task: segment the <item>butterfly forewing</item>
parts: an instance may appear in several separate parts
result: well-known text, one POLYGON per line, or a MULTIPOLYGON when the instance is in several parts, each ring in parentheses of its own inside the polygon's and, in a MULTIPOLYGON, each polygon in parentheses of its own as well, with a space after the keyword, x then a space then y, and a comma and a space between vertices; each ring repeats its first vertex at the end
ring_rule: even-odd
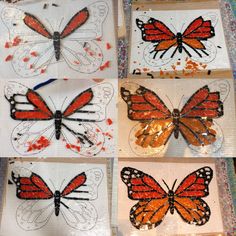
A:
POLYGON ((122 169, 121 174, 122 181, 127 185, 128 189, 128 197, 133 200, 144 200, 157 199, 166 198, 167 194, 163 188, 150 176, 136 169, 130 167, 126 167, 122 169))
POLYGON ((213 177, 213 170, 209 167, 206 166, 199 169, 191 173, 182 181, 178 187, 175 192, 176 197, 193 197, 197 198, 201 197, 205 197, 209 195, 209 189, 208 187, 213 177))
POLYGON ((60 34, 61 38, 65 38, 66 37, 74 32, 80 27, 88 20, 89 16, 89 12, 87 8, 85 8, 75 14, 68 23, 60 34))
POLYGON ((29 171, 29 170, 22 168, 16 168, 12 173, 12 179, 15 184, 16 184, 17 188, 17 197, 21 199, 29 200, 38 199, 48 199, 53 198, 53 193, 41 177, 35 173, 29 171))
POLYGON ((127 104, 128 106, 128 117, 132 120, 147 121, 152 120, 156 120, 167 119, 171 117, 171 113, 162 100, 159 98, 157 94, 150 90, 142 86, 137 85, 132 83, 126 83, 128 84, 124 84, 121 88, 121 95, 123 99, 127 104))

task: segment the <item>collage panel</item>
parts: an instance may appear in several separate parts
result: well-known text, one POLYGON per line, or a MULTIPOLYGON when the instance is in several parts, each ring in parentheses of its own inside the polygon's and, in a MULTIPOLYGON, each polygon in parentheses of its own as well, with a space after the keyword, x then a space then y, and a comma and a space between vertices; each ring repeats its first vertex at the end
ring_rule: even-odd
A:
POLYGON ((112 157, 116 156, 116 140, 117 132, 116 128, 117 124, 115 107, 116 108, 117 80, 50 80, 40 84, 37 79, 25 80, 20 81, 16 80, 0 80, 0 88, 3 94, 0 101, 0 105, 5 111, 5 115, 1 115, 0 121, 5 124, 1 129, 0 138, 5 141, 5 145, 0 149, 1 156, 12 157, 112 157))
MULTIPOLYGON (((224 228, 226 224, 224 218, 225 214, 223 201, 221 200, 222 194, 219 190, 220 184, 222 180, 219 166, 215 160, 209 159, 194 160, 186 159, 187 160, 173 159, 166 160, 148 159, 131 160, 129 159, 119 159, 119 182, 118 186, 119 190, 118 204, 119 206, 118 215, 119 235, 190 235, 224 235, 225 230, 224 228)), ((229 219, 232 216, 228 215, 229 219)))
POLYGON ((145 156, 168 157, 231 157, 236 155, 235 143, 236 143, 235 135, 236 128, 234 87, 232 79, 211 79, 185 80, 157 79, 153 80, 143 79, 129 79, 119 81, 119 145, 119 157, 127 157, 132 156, 141 157, 145 156))
POLYGON ((140 0, 132 4, 131 15, 130 41, 129 44, 129 64, 128 77, 141 77, 152 78, 182 78, 211 77, 209 78, 231 76, 231 66, 228 53, 227 44, 224 35, 224 30, 219 3, 216 1, 205 1, 205 4, 201 1, 172 2, 163 4, 161 1, 151 1, 145 5, 140 0))
POLYGON ((57 0, 56 4, 45 1, 31 1, 26 4, 16 5, 9 5, 4 2, 0 3, 0 32, 1 36, 0 45, 1 43, 0 52, 4 60, 1 60, 0 66, 6 68, 1 73, 1 77, 9 79, 28 78, 33 78, 35 77, 45 79, 49 77, 74 78, 117 78, 117 56, 114 6, 112 0, 93 0, 85 1, 75 0, 71 1, 57 0), (106 28, 110 28, 109 33, 106 32, 106 28))
POLYGON ((0 0, 0 139, 1 143, 0 154, 0 236, 191 236, 236 236, 236 99, 235 95, 236 61, 236 11, 231 0, 191 0, 185 1, 137 0, 0 0))
POLYGON ((23 161, 17 159, 9 160, 7 177, 5 185, 5 196, 4 194, 5 203, 3 206, 1 235, 28 235, 32 236, 47 235, 49 231, 51 235, 68 235, 68 233, 76 235, 111 235, 111 224, 110 220, 111 210, 111 188, 110 179, 112 179, 112 166, 110 161, 106 159, 90 160, 82 160, 64 159, 57 162, 51 159, 43 160, 28 159, 23 161), (8 228, 9 224, 13 227, 8 228))

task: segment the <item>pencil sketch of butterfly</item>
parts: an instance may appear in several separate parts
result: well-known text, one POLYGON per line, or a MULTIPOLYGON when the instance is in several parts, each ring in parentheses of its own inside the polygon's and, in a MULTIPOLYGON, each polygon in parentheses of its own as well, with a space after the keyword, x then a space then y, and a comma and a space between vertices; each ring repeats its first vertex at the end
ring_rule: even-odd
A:
POLYGON ((65 19, 63 17, 62 21, 57 29, 49 29, 53 27, 44 19, 40 19, 29 13, 13 7, 7 7, 2 10, 1 17, 3 22, 9 30, 9 37, 10 41, 18 41, 17 47, 13 47, 14 52, 13 53, 12 66, 16 73, 23 77, 30 77, 43 74, 49 65, 62 61, 66 62, 70 69, 83 73, 89 74, 98 70, 103 61, 103 53, 99 45, 94 40, 103 36, 103 25, 108 13, 108 7, 106 3, 101 0, 90 5, 75 13, 65 24, 66 24, 61 31, 60 26, 64 24, 65 19))
POLYGON ((98 154, 101 150, 104 144, 104 136, 102 130, 96 123, 106 120, 106 112, 107 106, 113 96, 113 88, 111 84, 107 83, 102 83, 94 86, 82 92, 72 99, 64 110, 55 108, 55 110, 51 109, 39 93, 17 82, 8 82, 5 88, 5 97, 8 101, 10 105, 10 112, 11 118, 17 121, 21 121, 21 123, 16 126, 11 135, 11 141, 14 148, 18 153, 24 156, 31 155, 31 156, 49 148, 54 142, 56 140, 62 141, 61 145, 66 149, 70 150, 80 155, 91 156, 98 154))
POLYGON ((158 95, 153 91, 143 86, 132 83, 124 83, 121 88, 121 97, 127 104, 128 119, 138 122, 131 130, 129 140, 131 148, 137 155, 151 155, 161 153, 168 143, 173 133, 175 139, 180 139, 180 134, 188 146, 194 151, 205 154, 217 152, 221 148, 224 138, 223 133, 220 126, 214 121, 224 116, 224 107, 223 103, 230 91, 230 86, 228 82, 224 80, 218 80, 204 86, 199 89, 190 97, 186 98, 181 109, 175 107, 171 112, 169 109, 158 95))
POLYGON ((209 195, 209 185, 213 177, 213 171, 210 167, 206 166, 191 173, 182 180, 176 190, 174 190, 177 179, 175 180, 171 190, 164 180, 163 181, 166 186, 168 191, 165 191, 157 181, 151 176, 141 171, 131 167, 124 167, 121 172, 121 178, 128 188, 128 195, 129 199, 139 201, 130 209, 130 221, 134 227, 140 230, 150 230, 156 227, 162 223, 167 213, 169 212, 173 215, 176 211, 185 223, 200 226, 204 225, 209 221, 211 214, 210 208, 206 202, 201 199, 209 195))
MULTIPOLYGON (((39 229, 45 226, 53 215, 56 217, 63 217, 67 225, 75 229, 83 231, 88 230, 94 227, 97 221, 97 212, 95 207, 89 202, 98 199, 98 189, 103 177, 103 173, 101 169, 96 168, 88 170, 77 175, 66 184, 63 190, 59 189, 51 189, 41 176, 25 168, 19 167, 12 170, 12 179, 16 186, 16 197, 23 201, 16 210, 16 220, 19 226, 26 231, 31 231, 39 229)), ((64 180, 61 185, 61 188, 64 184, 64 180)), ((54 187, 53 181, 52 186, 54 187)))
POLYGON ((208 13, 208 14, 195 18, 186 28, 183 33, 181 32, 173 33, 167 25, 157 19, 153 18, 147 18, 147 15, 136 19, 136 23, 137 27, 141 30, 142 36, 142 41, 151 43, 145 48, 143 53, 145 61, 152 66, 160 66, 164 65, 168 63, 173 59, 176 54, 180 54, 184 53, 193 60, 198 61, 204 63, 208 63, 214 60, 217 52, 216 47, 213 43, 208 40, 215 36, 215 26, 218 20, 216 14, 212 13, 208 13))

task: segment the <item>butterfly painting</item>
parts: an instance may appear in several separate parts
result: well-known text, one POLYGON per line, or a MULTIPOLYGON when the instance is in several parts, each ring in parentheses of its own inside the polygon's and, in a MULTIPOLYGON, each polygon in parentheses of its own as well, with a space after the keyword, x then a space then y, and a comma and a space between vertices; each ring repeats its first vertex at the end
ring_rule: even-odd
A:
POLYGON ((150 11, 147 7, 143 6, 144 9, 132 10, 132 32, 130 41, 131 49, 129 64, 129 73, 136 75, 142 74, 143 75, 152 76, 156 78, 195 77, 195 74, 222 69, 229 69, 230 65, 221 17, 219 9, 203 10, 205 9, 197 10, 158 10, 153 9, 150 11))
MULTIPOLYGON (((74 6, 71 10, 71 16, 62 18, 59 27, 54 21, 49 23, 49 20, 26 11, 13 7, 4 7, 1 14, 2 21, 9 31, 9 40, 5 44, 5 49, 12 50, 12 54, 8 55, 4 61, 11 62, 15 72, 22 77, 26 78, 44 74, 52 65, 57 72, 60 68, 58 63, 64 63, 66 67, 63 66, 63 70, 70 70, 84 74, 92 74, 99 70, 104 62, 103 51, 100 46, 103 36, 103 24, 107 17, 109 9, 107 3, 102 1, 98 1, 74 12, 74 6)), ((51 14, 50 8, 42 10, 42 14, 49 10, 51 14)), ((71 9, 66 4, 65 8, 71 9)), ((56 9, 58 11, 59 5, 56 9)))
POLYGON ((97 212, 95 207, 89 202, 97 199, 99 186, 103 178, 103 173, 101 169, 97 168, 90 169, 75 176, 67 184, 62 190, 58 189, 50 189, 48 185, 41 176, 23 167, 17 167, 12 172, 12 180, 16 186, 16 197, 22 201, 16 211, 16 219, 18 224, 23 230, 30 231, 36 230, 42 228, 50 221, 51 217, 63 217, 68 226, 74 229, 84 231, 89 230, 94 227, 97 221, 97 212))
MULTIPOLYGON (((44 150, 52 148, 51 146, 55 141, 59 141, 63 149, 73 151, 75 154, 85 156, 92 156, 96 155, 102 150, 107 134, 104 133, 97 123, 106 122, 107 117, 106 113, 107 107, 111 100, 114 92, 112 84, 108 83, 100 83, 78 94, 70 100, 67 106, 63 108, 65 101, 69 100, 66 96, 64 102, 61 106, 56 108, 55 101, 51 100, 46 100, 35 90, 29 88, 22 84, 13 81, 6 84, 5 89, 5 97, 9 103, 10 107, 10 115, 13 120, 20 122, 14 129, 11 135, 11 141, 14 148, 18 153, 24 156, 31 156, 41 152, 44 150)), ((58 89, 61 89, 61 84, 59 80, 58 89)), ((71 81, 64 81, 64 86, 71 81)))
POLYGON ((122 180, 126 185, 128 189, 128 198, 135 201, 139 201, 130 209, 130 221, 134 227, 140 230, 150 230, 156 227, 162 223, 168 213, 173 214, 177 213, 182 219, 186 223, 197 226, 203 226, 209 221, 211 214, 211 210, 207 203, 202 198, 209 196, 209 185, 213 177, 213 171, 210 167, 206 166, 196 170, 185 177, 175 190, 175 186, 178 180, 176 178, 171 189, 163 179, 163 182, 168 191, 167 191, 151 176, 137 169, 130 167, 124 167, 121 171, 120 175, 122 180))
POLYGON ((223 140, 223 135, 220 127, 216 124, 215 120, 224 117, 224 99, 229 90, 229 85, 226 81, 221 85, 224 85, 226 90, 225 96, 221 95, 220 91, 212 91, 214 83, 201 87, 189 97, 179 102, 184 104, 182 108, 174 108, 171 110, 166 106, 164 101, 160 98, 158 94, 147 88, 138 84, 125 82, 121 87, 120 93, 122 98, 127 105, 127 114, 129 120, 136 122, 130 133, 131 147, 134 152, 139 155, 151 155, 161 153, 168 143, 173 134, 174 139, 183 139, 190 148, 198 153, 210 153, 217 152, 221 147, 223 140))
POLYGON ((181 53, 184 52, 190 57, 195 55, 202 59, 203 55, 208 56, 207 49, 203 42, 215 36, 215 32, 211 20, 204 20, 201 15, 190 23, 183 33, 179 32, 175 34, 162 22, 154 18, 150 18, 147 23, 146 23, 136 18, 136 23, 138 27, 141 31, 143 41, 152 43, 153 49, 149 54, 153 54, 153 59, 162 59, 167 53, 173 49, 170 55, 172 59, 177 52, 181 53))

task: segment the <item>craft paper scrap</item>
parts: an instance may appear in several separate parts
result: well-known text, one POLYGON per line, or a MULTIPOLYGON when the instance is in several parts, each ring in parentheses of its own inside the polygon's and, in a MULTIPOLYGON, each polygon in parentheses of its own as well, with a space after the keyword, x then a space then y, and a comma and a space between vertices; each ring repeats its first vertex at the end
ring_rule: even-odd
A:
POLYGON ((2 78, 32 78, 36 76, 42 78, 54 77, 69 78, 117 78, 116 46, 113 13, 113 4, 111 0, 92 0, 86 1, 76 0, 72 1, 66 0, 60 0, 55 4, 50 4, 46 1, 36 1, 23 5, 18 6, 4 3, 0 3, 0 31, 1 35, 0 46, 0 51, 2 58, 0 62, 0 66, 5 69, 0 72, 2 78), (109 27, 109 32, 105 30, 109 27))
POLYGON ((130 73, 136 73, 159 72, 161 76, 170 71, 181 71, 183 75, 192 75, 199 71, 210 70, 230 70, 230 66, 221 18, 220 10, 214 9, 209 10, 187 10, 165 11, 132 11, 132 33, 130 45, 131 46, 130 63, 130 73))
POLYGON ((120 232, 124 235, 130 235, 134 234, 139 236, 146 235, 168 235, 173 233, 182 235, 189 234, 219 233, 224 231, 219 200, 215 166, 213 163, 187 163, 143 162, 132 162, 124 161, 119 163, 120 180, 119 181, 119 208, 118 219, 120 232))
POLYGON ((13 157, 17 156, 22 157, 73 157, 88 156, 113 157, 117 154, 115 144, 117 128, 116 113, 117 81, 113 80, 104 80, 100 83, 93 80, 48 80, 44 83, 40 83, 35 79, 30 81, 25 79, 20 81, 13 81, 0 80, 0 88, 2 92, 0 103, 1 111, 0 122, 5 125, 0 128, 0 138, 5 141, 5 145, 0 149, 1 156, 13 157))
POLYGON ((8 180, 6 195, 6 203, 4 206, 1 227, 1 235, 5 236, 9 235, 32 236, 46 235, 50 232, 51 236, 62 235, 67 235, 71 234, 84 236, 89 235, 103 235, 110 236, 110 230, 108 200, 106 165, 102 164, 80 164, 33 162, 15 162, 9 166, 8 180))
POLYGON ((192 79, 186 80, 151 80, 133 79, 120 82, 119 119, 119 157, 146 156, 157 156, 161 157, 165 156, 176 157, 182 156, 189 157, 230 157, 236 155, 235 144, 235 133, 236 129, 235 124, 235 114, 234 91, 233 80, 229 79, 211 80, 207 79, 197 80, 192 79))

